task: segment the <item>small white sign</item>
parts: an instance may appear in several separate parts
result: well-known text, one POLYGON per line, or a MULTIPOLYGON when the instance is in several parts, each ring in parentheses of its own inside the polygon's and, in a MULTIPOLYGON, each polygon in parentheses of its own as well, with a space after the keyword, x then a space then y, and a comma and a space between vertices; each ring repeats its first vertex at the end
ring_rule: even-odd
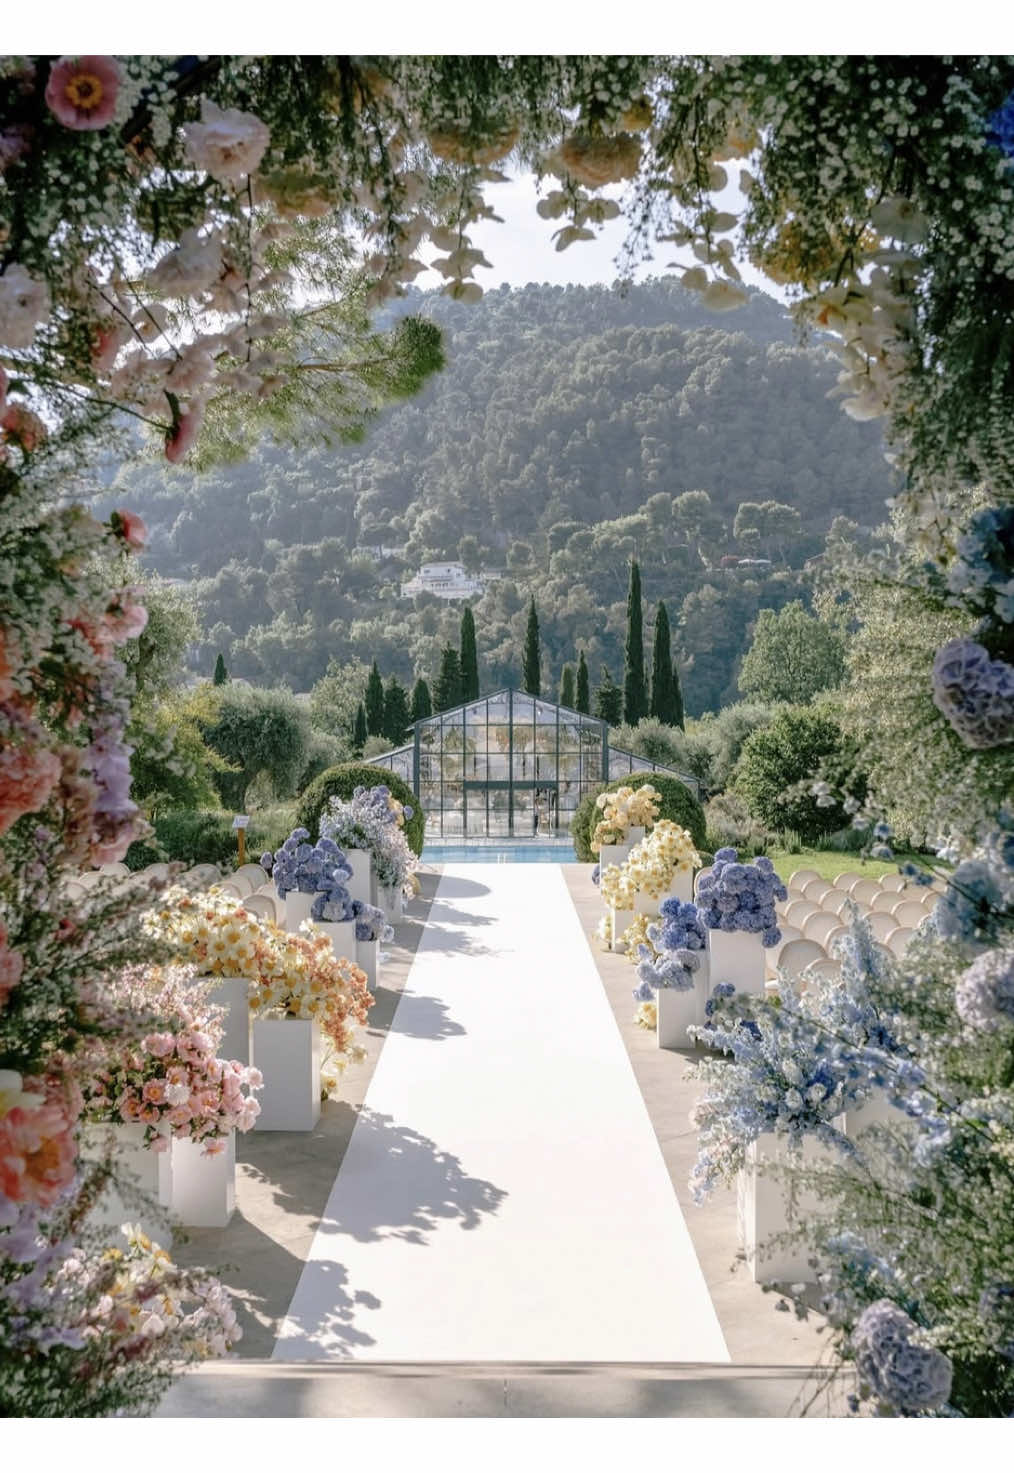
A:
POLYGON ((250 815, 236 815, 233 820, 232 826, 233 830, 240 830, 245 829, 249 826, 250 820, 250 815))

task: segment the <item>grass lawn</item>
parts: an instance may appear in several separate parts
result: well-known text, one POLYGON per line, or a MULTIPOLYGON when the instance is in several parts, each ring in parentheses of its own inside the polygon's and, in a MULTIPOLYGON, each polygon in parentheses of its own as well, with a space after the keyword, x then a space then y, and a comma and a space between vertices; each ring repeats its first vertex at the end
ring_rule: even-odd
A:
POLYGON ((877 881, 887 874, 896 873, 899 864, 910 859, 924 867, 940 867, 940 861, 930 857, 898 852, 893 860, 864 860, 857 854, 841 851, 807 850, 791 854, 783 850, 773 849, 767 851, 780 878, 786 883, 793 873, 802 869, 812 869, 831 883, 838 874, 849 871, 877 881))

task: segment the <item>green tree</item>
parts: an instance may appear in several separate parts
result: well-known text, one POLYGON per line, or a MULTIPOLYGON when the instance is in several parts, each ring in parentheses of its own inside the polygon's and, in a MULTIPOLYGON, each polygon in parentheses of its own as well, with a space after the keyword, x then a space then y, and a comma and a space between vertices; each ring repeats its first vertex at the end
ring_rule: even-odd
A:
POLYGON ((364 661, 350 661, 342 663, 331 656, 324 675, 312 686, 310 693, 310 720, 315 729, 325 732, 344 745, 343 761, 352 754, 358 708, 364 703, 369 668, 364 661))
POLYGON ((523 690, 537 697, 541 695, 541 652, 539 624, 534 596, 530 600, 523 657, 523 690))
POLYGON ((794 600, 777 612, 766 607, 758 612, 752 643, 743 660, 738 682, 741 693, 769 703, 808 704, 819 692, 840 686, 845 674, 845 639, 839 631, 806 611, 800 601, 794 600))
POLYGON ((453 646, 446 646, 442 653, 440 671, 435 684, 433 695, 434 711, 440 712, 452 709, 462 703, 462 688, 460 662, 458 652, 453 646))
POLYGON ((226 684, 229 678, 223 655, 219 650, 216 660, 213 677, 213 685, 217 687, 226 684))
POLYGON ((311 729, 308 713, 290 692, 240 686, 231 682, 215 692, 214 712, 199 713, 198 718, 205 741, 233 766, 234 771, 216 773, 216 784, 224 804, 235 811, 243 809, 247 790, 256 778, 264 774, 279 799, 293 796, 309 752, 311 729))
POLYGON ((135 706, 164 695, 182 683, 184 658, 188 649, 200 636, 200 626, 193 600, 188 593, 156 575, 146 574, 140 578, 141 599, 147 608, 148 619, 144 629, 137 638, 126 641, 122 648, 121 658, 135 680, 135 706))
POLYGON ((580 650, 579 655, 576 682, 575 710, 584 714, 590 714, 590 697, 588 669, 584 651, 580 650))
POLYGON ((357 756, 361 756, 369 736, 365 708, 361 701, 357 707, 354 723, 352 745, 352 751, 357 756))
POLYGON ((635 725, 649 712, 645 684, 643 637, 643 618, 640 570, 636 560, 631 559, 630 566, 627 607, 627 627, 624 662, 623 705, 623 720, 630 725, 635 725))
POLYGON ((430 689, 425 679, 420 677, 415 683, 412 693, 410 714, 411 722, 414 723, 432 715, 433 711, 430 689))
POLYGON ((678 661, 674 660, 672 667, 672 678, 674 725, 678 726, 681 730, 685 730, 685 710, 678 661))
POLYGON ((819 808, 809 789, 809 780, 844 758, 845 744, 840 726, 829 714, 799 707, 782 709, 767 726, 752 733, 745 742, 731 780, 732 790, 744 799, 752 816, 772 830, 793 830, 809 842, 842 826, 846 816, 839 804, 819 808))
POLYGON ((471 607, 466 605, 461 617, 460 640, 460 662, 462 693, 463 700, 468 701, 477 699, 480 692, 475 623, 471 607))
POLYGON ((680 725, 673 683, 673 671, 668 613, 664 602, 659 601, 654 630, 650 715, 667 725, 680 725))
POLYGON ((618 726, 622 720, 623 706, 623 691, 614 681, 608 668, 603 664, 601 671, 601 677, 595 696, 594 715, 612 726, 618 726))
POLYGON ((384 732, 384 688, 376 660, 372 664, 366 687, 365 698, 365 709, 369 736, 382 736, 384 732))
POLYGON ((407 690, 395 676, 391 676, 385 691, 384 710, 385 729, 383 734, 394 747, 402 745, 410 720, 409 699, 407 690))
POLYGON ((576 709, 575 702, 576 697, 575 690, 575 674, 573 665, 568 663, 563 666, 559 690, 559 704, 569 709, 576 709))

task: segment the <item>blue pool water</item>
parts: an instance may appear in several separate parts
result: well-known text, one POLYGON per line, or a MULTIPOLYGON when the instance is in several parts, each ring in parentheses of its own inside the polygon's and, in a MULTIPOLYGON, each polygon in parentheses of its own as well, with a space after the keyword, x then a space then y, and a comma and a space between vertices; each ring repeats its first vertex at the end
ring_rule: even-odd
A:
POLYGON ((575 863, 576 856, 572 843, 568 841, 561 842, 515 841, 505 839, 470 843, 434 840, 425 842, 422 855, 422 861, 438 864, 449 863, 575 863))

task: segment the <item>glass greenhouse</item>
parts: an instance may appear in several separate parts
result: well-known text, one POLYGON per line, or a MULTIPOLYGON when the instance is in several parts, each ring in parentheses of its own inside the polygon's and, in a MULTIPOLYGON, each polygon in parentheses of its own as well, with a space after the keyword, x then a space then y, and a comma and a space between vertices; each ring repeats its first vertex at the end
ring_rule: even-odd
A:
POLYGON ((696 779, 610 746, 606 722, 508 688, 421 721, 414 726, 412 743, 370 760, 375 765, 389 768, 403 778, 417 794, 427 814, 427 836, 526 837, 566 833, 579 802, 587 791, 607 780, 618 782, 632 773, 652 771, 678 778, 697 795, 696 779))

